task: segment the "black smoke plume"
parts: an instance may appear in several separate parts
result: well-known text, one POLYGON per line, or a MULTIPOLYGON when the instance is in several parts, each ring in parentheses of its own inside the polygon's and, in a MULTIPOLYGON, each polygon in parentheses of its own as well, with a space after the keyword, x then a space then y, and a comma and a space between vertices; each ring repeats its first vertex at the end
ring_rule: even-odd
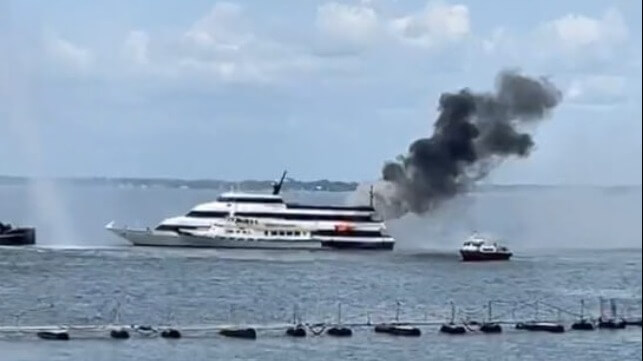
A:
POLYGON ((439 100, 439 116, 435 122, 433 135, 416 140, 410 146, 407 155, 401 156, 395 161, 386 163, 382 170, 383 184, 377 186, 375 192, 376 205, 386 218, 398 217, 407 212, 424 213, 469 187, 474 181, 484 177, 507 156, 527 157, 534 144, 532 137, 521 129, 546 117, 552 109, 558 105, 562 98, 561 92, 546 78, 531 78, 514 71, 503 71, 497 76, 495 93, 477 93, 466 88, 456 93, 443 93, 439 100))

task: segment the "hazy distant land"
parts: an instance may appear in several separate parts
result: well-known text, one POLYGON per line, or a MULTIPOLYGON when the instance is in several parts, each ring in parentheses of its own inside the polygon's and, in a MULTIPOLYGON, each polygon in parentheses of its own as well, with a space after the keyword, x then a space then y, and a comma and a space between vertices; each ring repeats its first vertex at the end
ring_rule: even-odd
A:
MULTIPOLYGON (((47 179, 58 183, 65 184, 95 186, 134 187, 180 188, 199 189, 234 190, 257 191, 270 189, 275 180, 253 180, 231 181, 208 179, 197 179, 193 180, 166 178, 138 178, 85 177, 81 178, 61 178, 47 179)), ((301 181, 287 178, 284 182, 283 190, 300 191, 320 191, 343 192, 352 191, 356 189, 359 183, 355 182, 347 182, 326 180, 306 181, 301 181)), ((34 178, 18 176, 0 176, 0 185, 17 185, 26 184, 35 180, 34 178)))
MULTIPOLYGON (((70 177, 68 178, 55 178, 47 179, 56 183, 63 184, 87 186, 99 186, 145 188, 174 188, 197 189, 213 189, 223 191, 233 190, 254 191, 262 191, 270 189, 275 180, 252 180, 232 181, 209 179, 197 179, 193 180, 185 179, 163 178, 96 177, 70 177)), ((302 181, 289 178, 284 181, 283 191, 312 191, 345 192, 353 191, 358 187, 359 182, 334 181, 325 179, 312 181, 302 181)), ((580 187, 603 188, 614 190, 641 189, 641 185, 588 186, 517 184, 513 185, 507 184, 500 185, 483 184, 475 186, 475 192, 501 190, 507 191, 516 190, 558 188, 580 187)), ((20 176, 0 176, 0 185, 23 185, 33 182, 35 178, 20 176)))

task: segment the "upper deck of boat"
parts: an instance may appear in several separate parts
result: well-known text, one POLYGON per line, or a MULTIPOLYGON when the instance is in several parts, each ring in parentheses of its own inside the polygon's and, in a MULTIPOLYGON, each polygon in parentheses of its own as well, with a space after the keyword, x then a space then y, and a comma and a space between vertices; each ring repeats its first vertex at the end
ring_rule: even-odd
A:
POLYGON ((217 199, 216 202, 221 203, 238 203, 249 204, 266 205, 283 204, 287 209, 300 210, 324 210, 347 211, 370 212, 374 212, 374 208, 370 206, 347 206, 325 205, 316 205, 306 204, 290 203, 284 202, 283 198, 279 195, 254 193, 244 193, 229 192, 221 194, 217 199))

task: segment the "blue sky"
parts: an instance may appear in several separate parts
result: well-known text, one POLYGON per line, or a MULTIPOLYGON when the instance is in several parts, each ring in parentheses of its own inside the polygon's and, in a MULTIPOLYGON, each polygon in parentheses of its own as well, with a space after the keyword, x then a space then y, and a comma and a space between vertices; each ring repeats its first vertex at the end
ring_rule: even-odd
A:
POLYGON ((156 176, 236 179, 277 177, 285 167, 298 179, 368 180, 378 178, 383 162, 405 152, 413 139, 430 134, 440 93, 467 86, 476 90, 492 90, 495 73, 505 68, 518 68, 530 75, 546 75, 563 91, 565 99, 552 116, 533 130, 537 147, 529 159, 507 160, 488 180, 501 183, 641 184, 641 2, 632 1, 384 1, 217 1, 119 0, 76 1, 0 0, 0 122, 0 174, 59 176, 156 176))

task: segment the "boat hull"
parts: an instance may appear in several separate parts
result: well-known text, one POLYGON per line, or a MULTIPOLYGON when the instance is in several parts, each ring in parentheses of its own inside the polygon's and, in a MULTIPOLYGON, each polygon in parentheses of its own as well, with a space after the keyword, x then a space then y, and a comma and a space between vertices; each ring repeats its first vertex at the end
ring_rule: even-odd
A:
POLYGON ((505 261, 509 260, 512 256, 512 252, 490 252, 468 251, 462 251, 461 249, 460 253, 463 261, 468 262, 473 262, 496 261, 505 261))
POLYGON ((329 249, 342 249, 365 250, 394 250, 394 242, 390 241, 363 242, 357 241, 345 241, 325 240, 320 241, 322 248, 329 249))
POLYGON ((181 234, 170 231, 139 230, 109 227, 107 229, 136 246, 171 247, 225 248, 242 249, 280 249, 303 250, 336 249, 371 250, 392 250, 395 242, 389 241, 367 241, 363 242, 326 239, 294 240, 286 240, 272 239, 268 240, 254 239, 239 239, 219 237, 210 237, 181 234))
POLYGON ((31 228, 17 228, 11 230, 4 233, 0 233, 0 246, 12 246, 35 245, 35 229, 31 228))

